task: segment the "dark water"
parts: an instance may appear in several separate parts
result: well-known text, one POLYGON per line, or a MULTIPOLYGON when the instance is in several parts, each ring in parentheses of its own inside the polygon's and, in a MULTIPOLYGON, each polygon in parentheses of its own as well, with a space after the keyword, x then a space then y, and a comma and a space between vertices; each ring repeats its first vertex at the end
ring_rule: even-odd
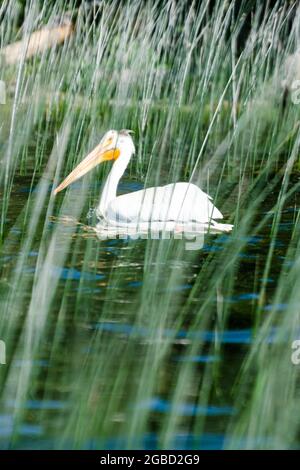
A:
MULTIPOLYGON (((255 313, 262 281, 266 283, 265 316, 270 311, 277 278, 285 261, 285 255, 297 211, 296 207, 285 207, 275 244, 275 256, 267 280, 262 277, 269 246, 270 226, 261 233, 244 237, 245 248, 239 253, 239 263, 232 293, 222 298, 223 309, 228 307, 230 313, 224 329, 216 327, 217 315, 212 316, 205 329, 190 326, 193 321, 193 312, 197 312, 205 300, 205 287, 197 291, 190 309, 178 325, 177 320, 184 305, 193 288, 196 276, 208 256, 218 257, 230 242, 232 235, 207 236, 203 248, 200 253, 186 254, 182 258, 170 257, 168 266, 157 259, 152 271, 156 277, 155 300, 152 292, 141 297, 145 281, 146 241, 99 240, 93 233, 81 228, 71 231, 68 224, 56 218, 47 221, 46 232, 50 237, 58 223, 62 225, 64 237, 72 236, 72 243, 64 265, 49 265, 51 283, 55 283, 55 295, 52 302, 45 335, 35 356, 27 359, 9 347, 7 353, 10 373, 14 374, 30 363, 34 372, 32 381, 21 404, 6 394, 0 410, 0 447, 5 448, 120 448, 128 446, 153 449, 161 447, 161 430, 174 411, 179 421, 170 440, 172 449, 221 449, 228 424, 238 413, 232 388, 243 361, 251 345, 254 332, 255 313), (145 398, 137 392, 142 371, 146 366, 153 339, 167 347, 157 373, 157 387, 153 385, 148 397, 145 377, 145 398), (190 365, 192 369, 190 392, 185 394, 185 399, 174 404, 173 394, 178 376, 190 365), (201 401, 198 395, 199 379, 208 369, 217 375, 212 391, 201 401), (143 426, 132 428, 133 419, 146 413, 147 418, 143 426), (188 354, 188 346, 195 343, 201 344, 201 350, 188 354), (158 316, 155 321, 147 317, 154 307, 157 301, 158 316), (166 311, 159 311, 166 296, 170 296, 166 311), (171 284, 168 279, 176 270, 179 274, 171 284), (174 315, 160 323, 160 316, 167 316, 171 310, 174 315), (89 428, 85 433, 77 429, 83 427, 88 424, 89 428), (107 406, 111 406, 110 417, 105 412, 107 406), (77 408, 81 410, 83 417, 76 414, 77 408), (111 401, 115 393, 117 404, 111 401), (130 430, 131 436, 130 445, 127 437, 130 430), (203 423, 197 429, 195 422, 203 423)), ((5 252, 1 252, 0 262, 2 270, 1 293, 3 300, 10 288, 9 281, 17 265, 23 228, 21 214, 26 203, 30 189, 24 177, 13 189, 12 199, 15 204, 8 210, 5 252)), ((32 285, 39 253, 42 223, 22 267, 22 279, 32 285)), ((20 320, 15 326, 16 339, 22 328, 22 319, 30 301, 31 291, 22 294, 20 320)), ((125 180, 120 189, 124 192, 140 189, 139 183, 125 180)), ((208 307, 214 312, 218 303, 217 292, 208 307)), ((277 304, 277 312, 284 312, 286 304, 277 304)), ((147 265, 151 272, 152 256, 148 256, 147 265)), ((152 247, 160 243, 167 245, 170 241, 154 241, 152 247)), ((77 189, 74 184, 73 193, 76 200, 77 189)), ((270 343, 274 334, 270 331, 270 343)), ((80 221, 88 224, 88 219, 80 221)), ((5 366, 0 366, 3 374, 5 366)))

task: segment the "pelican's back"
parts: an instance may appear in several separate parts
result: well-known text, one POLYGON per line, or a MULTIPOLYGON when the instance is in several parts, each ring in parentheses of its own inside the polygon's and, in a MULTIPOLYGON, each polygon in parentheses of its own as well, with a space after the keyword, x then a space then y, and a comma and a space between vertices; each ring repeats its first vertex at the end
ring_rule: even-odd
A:
POLYGON ((111 201, 107 210, 106 216, 108 219, 117 223, 161 221, 167 221, 188 222, 195 221, 201 223, 207 223, 213 219, 222 219, 223 215, 213 204, 210 197, 194 184, 188 183, 174 183, 165 186, 149 188, 120 196, 111 201))

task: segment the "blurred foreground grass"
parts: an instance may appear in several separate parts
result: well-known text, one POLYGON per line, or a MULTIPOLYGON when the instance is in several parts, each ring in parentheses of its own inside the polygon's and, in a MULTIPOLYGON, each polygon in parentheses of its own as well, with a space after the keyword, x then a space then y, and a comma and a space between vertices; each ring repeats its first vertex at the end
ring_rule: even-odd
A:
POLYGON ((1 447, 110 448, 181 447, 286 448, 299 447, 299 368, 291 363, 291 342, 299 337, 299 107, 291 99, 291 80, 296 79, 299 11, 296 2, 240 2, 238 9, 233 2, 134 2, 27 2, 17 9, 11 0, 1 3, 0 44, 2 48, 41 28, 62 25, 67 11, 74 24, 74 32, 64 43, 26 60, 26 49, 20 62, 10 66, 1 61, 0 78, 6 83, 7 103, 1 106, 0 136, 1 226, 0 338, 6 341, 7 364, 0 368, 1 429, 0 442, 1 447), (236 228, 231 236, 206 238, 203 251, 187 251, 183 240, 155 240, 99 241, 93 231, 86 228, 88 210, 96 205, 108 165, 54 199, 51 195, 52 184, 62 179, 109 128, 133 128, 138 152, 120 189, 124 192, 155 184, 191 179, 214 197, 215 203, 236 228))

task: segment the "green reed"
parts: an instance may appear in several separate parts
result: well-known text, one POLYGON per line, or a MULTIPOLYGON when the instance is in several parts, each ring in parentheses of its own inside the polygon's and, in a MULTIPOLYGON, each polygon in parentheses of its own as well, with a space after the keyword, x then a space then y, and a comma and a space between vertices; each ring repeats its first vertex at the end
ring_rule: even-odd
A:
POLYGON ((291 229, 286 258, 271 295, 275 304, 288 303, 286 312, 265 311, 267 291, 265 280, 271 271, 283 209, 294 203, 298 189, 299 112, 282 82, 287 79, 286 59, 297 50, 297 22, 300 16, 295 2, 279 2, 271 9, 257 2, 248 35, 243 33, 250 2, 242 2, 238 12, 232 2, 172 2, 110 1, 89 6, 75 2, 20 2, 18 9, 13 1, 7 0, 1 7, 0 46, 4 46, 40 28, 59 24, 67 13, 75 22, 74 33, 64 44, 32 58, 7 67, 2 59, 0 79, 6 82, 7 104, 1 106, 0 140, 1 156, 1 231, 0 336, 7 344, 7 365, 0 369, 1 412, 13 414, 13 428, 3 446, 21 447, 20 424, 30 422, 42 424, 54 447, 104 447, 112 436, 121 439, 119 447, 143 447, 143 436, 156 432, 159 448, 173 447, 174 435, 189 432, 199 436, 209 430, 205 413, 185 418, 179 410, 182 403, 204 406, 212 402, 223 406, 231 399, 236 405, 236 414, 218 425, 228 447, 288 447, 299 446, 299 427, 296 421, 298 369, 290 363, 291 343, 298 332, 298 218, 291 229), (108 242, 98 241, 86 218, 89 208, 96 206, 100 190, 98 182, 108 176, 108 164, 55 198, 51 195, 52 184, 56 185, 110 129, 133 128, 137 151, 128 168, 129 177, 148 186, 183 180, 201 184, 235 228, 220 252, 186 251, 185 240, 137 240, 118 242, 115 251, 106 250, 108 242), (242 254, 247 246, 248 237, 264 233, 269 241, 261 266, 251 266, 254 284, 248 287, 260 295, 242 320, 253 330, 253 342, 234 365, 235 377, 224 378, 230 368, 221 336, 234 319, 234 310, 226 300, 239 289, 242 254), (26 402, 38 398, 42 401, 59 400, 67 405, 58 410, 27 411, 26 402), (158 417, 147 405, 158 395, 171 403, 168 412, 158 417), (207 353, 220 357, 220 361, 198 365, 187 358, 207 353), (131 325, 128 333, 108 334, 103 325, 131 325), (23 180, 30 189, 21 206, 16 189, 23 180), (64 267, 82 274, 75 287, 71 275, 60 276, 64 267), (200 332, 213 331, 216 338, 208 347, 200 332), (193 287, 186 293, 177 288, 188 281, 193 287), (173 363, 171 358, 179 352, 185 360, 173 363), (15 360, 23 360, 21 369, 13 366, 15 360), (50 364, 46 371, 40 363, 45 359, 50 364), (187 331, 184 340, 177 336, 181 330, 187 331), (128 287, 129 282, 139 283, 136 289, 128 287), (268 338, 276 326, 272 343, 268 338))

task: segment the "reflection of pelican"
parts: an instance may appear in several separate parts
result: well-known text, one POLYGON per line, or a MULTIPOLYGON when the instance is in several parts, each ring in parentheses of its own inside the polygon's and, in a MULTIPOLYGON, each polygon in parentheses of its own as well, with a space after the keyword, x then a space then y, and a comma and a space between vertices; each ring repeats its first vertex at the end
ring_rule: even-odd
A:
POLYGON ((158 227, 170 230, 185 230, 185 227, 197 227, 202 230, 209 227, 215 232, 226 232, 232 230, 232 225, 216 223, 214 219, 222 219, 223 215, 213 204, 210 197, 194 184, 181 182, 160 187, 153 187, 123 195, 117 197, 117 186, 135 150, 130 131, 124 130, 120 131, 110 130, 104 136, 100 143, 67 177, 55 190, 55 194, 62 190, 102 162, 110 160, 114 162, 104 186, 99 205, 96 212, 98 217, 105 221, 108 226, 146 229, 158 227))

